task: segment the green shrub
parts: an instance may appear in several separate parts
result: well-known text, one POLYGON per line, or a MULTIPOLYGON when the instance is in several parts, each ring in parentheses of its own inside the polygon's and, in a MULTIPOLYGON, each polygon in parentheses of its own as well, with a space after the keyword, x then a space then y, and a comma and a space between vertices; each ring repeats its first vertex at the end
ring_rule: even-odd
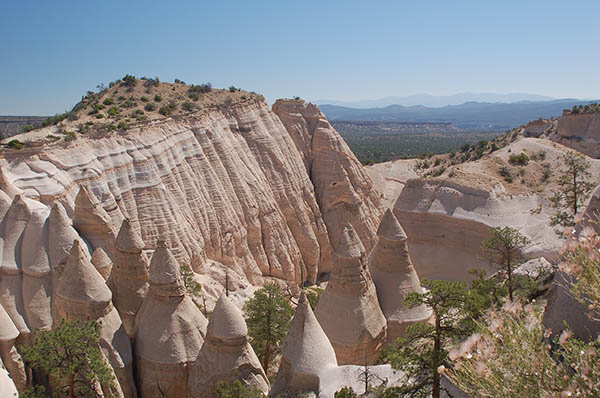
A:
POLYGON ((27 124, 29 125, 24 125, 21 127, 21 131, 25 133, 30 131, 34 129, 34 127, 35 126, 27 124))
POLYGON ((64 134, 64 138, 63 138, 65 142, 69 142, 75 140, 76 138, 76 133, 73 131, 65 131, 64 134))
POLYGON ((185 82, 179 79, 175 78, 174 81, 175 84, 185 84, 185 82))
POLYGON ((121 95, 118 97, 118 101, 123 101, 127 98, 125 96, 121 95))
POLYGON ((516 165, 523 166, 527 165, 530 159, 528 155, 522 152, 519 154, 514 154, 510 155, 509 159, 509 163, 512 165, 516 165))
POLYGON ((135 87, 137 83, 137 78, 136 80, 135 76, 127 74, 122 78, 123 84, 127 87, 131 88, 135 87))
POLYGON ((24 144, 18 140, 17 139, 13 139, 6 144, 7 146, 7 147, 19 150, 23 148, 24 146, 24 144))
POLYGON ((97 118, 95 119, 101 119, 105 117, 104 114, 100 113, 97 113, 95 117, 97 118))
POLYGON ((513 182, 513 177, 509 170, 506 166, 502 166, 499 171, 499 174, 504 178, 506 182, 511 183, 513 182))
POLYGON ((67 118, 68 114, 69 113, 64 113, 62 114, 58 114, 54 116, 52 116, 48 118, 43 122, 42 121, 42 126, 46 127, 47 126, 54 125, 62 121, 67 118))
POLYGON ((200 97, 199 96, 197 93, 191 92, 193 93, 188 93, 189 98, 193 100, 194 101, 198 101, 200 97))
POLYGON ((113 116, 117 116, 120 112, 118 108, 114 106, 108 110, 108 115, 113 116))
POLYGON ((212 86, 210 82, 208 83, 197 85, 192 85, 188 90, 188 94, 192 93, 201 94, 207 93, 211 91, 212 90, 212 86))
POLYGON ((175 101, 171 100, 167 105, 171 111, 174 111, 177 107, 177 103, 175 101))
POLYGON ((239 91, 239 89, 232 85, 229 88, 229 92, 235 93, 233 92, 239 91))
POLYGON ((103 104, 107 106, 112 105, 115 103, 114 99, 112 98, 106 98, 103 102, 103 104))
POLYGON ((150 112, 156 110, 156 105, 152 103, 149 103, 145 105, 144 110, 150 112))
POLYGON ((123 107, 128 108, 132 108, 138 105, 137 104, 135 101, 133 101, 129 100, 122 104, 123 107))
POLYGON ((195 108, 195 104, 194 104, 191 102, 187 101, 182 104, 182 108, 186 111, 193 111, 195 108))
POLYGON ((143 96, 139 99, 143 102, 149 102, 149 98, 145 96, 143 96))
POLYGON ((160 107, 159 112, 160 114, 164 116, 168 116, 171 115, 172 111, 170 107, 168 105, 164 105, 160 107))
POLYGON ((154 97, 154 101, 156 102, 160 102, 162 101, 162 97, 159 95, 155 95, 154 97))
POLYGON ((117 128, 117 129, 125 131, 129 128, 128 127, 127 123, 126 123, 122 121, 118 123, 117 128))

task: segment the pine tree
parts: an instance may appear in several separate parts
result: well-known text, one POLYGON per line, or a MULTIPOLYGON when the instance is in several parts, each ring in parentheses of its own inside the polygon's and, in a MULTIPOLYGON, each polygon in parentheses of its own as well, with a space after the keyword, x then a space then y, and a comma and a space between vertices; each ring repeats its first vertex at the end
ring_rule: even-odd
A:
POLYGON ((445 368, 451 367, 451 363, 448 357, 448 346, 454 342, 469 335, 473 331, 474 325, 473 318, 480 313, 482 306, 482 299, 476 292, 468 290, 466 282, 423 279, 422 285, 428 290, 423 293, 410 293, 404 303, 411 308, 424 304, 433 310, 433 324, 426 322, 419 322, 411 325, 406 329, 407 337, 398 340, 398 348, 390 352, 385 358, 394 368, 405 372, 406 385, 400 387, 393 387, 386 390, 385 397, 428 397, 439 398, 441 393, 440 372, 445 368))
POLYGON ((550 226, 561 226, 566 227, 575 225, 577 215, 594 187, 595 185, 586 180, 591 177, 591 173, 589 172, 590 164, 584 155, 572 151, 563 154, 563 161, 566 169, 561 170, 558 179, 559 191, 554 193, 551 199, 552 205, 556 210, 555 214, 551 218, 550 226))
POLYGON ((279 353, 279 348, 285 337, 293 314, 293 309, 282 293, 279 287, 273 283, 268 283, 262 288, 256 291, 254 297, 246 302, 244 309, 251 344, 258 357, 260 357, 265 371, 267 373, 273 358, 279 353))
POLYGON ((518 231, 512 227, 506 226, 504 227, 495 227, 491 229, 492 237, 486 240, 482 244, 482 249, 485 253, 487 258, 502 269, 506 276, 506 282, 510 301, 513 302, 513 295, 515 286, 513 278, 513 272, 516 265, 524 259, 520 250, 529 243, 529 240, 518 231))
POLYGON ((113 388, 114 382, 113 372, 109 367, 100 349, 99 340, 100 324, 93 321, 79 321, 69 322, 61 319, 60 325, 51 330, 38 330, 33 346, 22 346, 18 348, 22 355, 24 360, 31 368, 42 370, 51 376, 53 386, 60 397, 65 396, 71 398, 79 397, 88 398, 107 397, 106 392, 113 388), (105 389, 104 396, 101 387, 105 389))

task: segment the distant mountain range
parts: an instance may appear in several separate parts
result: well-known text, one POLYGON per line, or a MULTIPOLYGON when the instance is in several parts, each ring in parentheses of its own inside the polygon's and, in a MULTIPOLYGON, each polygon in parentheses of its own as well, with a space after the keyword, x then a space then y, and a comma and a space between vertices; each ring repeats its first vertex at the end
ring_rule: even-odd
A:
POLYGON ((510 93, 506 94, 490 93, 480 93, 464 92, 446 96, 435 96, 428 94, 418 94, 406 96, 393 96, 372 100, 348 101, 326 100, 318 100, 314 102, 320 105, 324 104, 342 106, 353 108, 378 108, 393 105, 412 106, 421 105, 429 107, 441 107, 449 105, 460 105, 469 102, 508 103, 524 101, 550 101, 556 98, 526 93, 510 93))
POLYGON ((548 101, 524 101, 508 103, 468 102, 458 105, 450 105, 439 107, 390 105, 385 107, 363 109, 323 104, 319 106, 330 121, 363 121, 386 122, 437 123, 452 123, 462 129, 468 130, 491 131, 499 131, 514 128, 540 117, 545 118, 561 116, 563 110, 581 104, 585 105, 597 101, 590 101, 574 99, 559 99, 548 101))

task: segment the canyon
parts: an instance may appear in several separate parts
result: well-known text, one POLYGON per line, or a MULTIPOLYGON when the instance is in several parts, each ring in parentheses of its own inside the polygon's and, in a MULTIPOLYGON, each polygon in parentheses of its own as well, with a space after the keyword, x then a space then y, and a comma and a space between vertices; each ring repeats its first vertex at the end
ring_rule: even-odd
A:
MULTIPOLYGON (((381 349, 403 335, 408 325, 431 318, 431 311, 423 306, 409 309, 401 304, 409 292, 422 292, 420 278, 470 280, 473 266, 495 271, 479 257, 481 244, 489 235, 489 227, 512 225, 531 240, 523 253, 555 263, 563 243, 548 225, 552 210, 547 199, 555 184, 535 185, 504 181, 498 171, 514 153, 541 153, 551 169, 558 169, 566 147, 559 142, 523 135, 483 158, 454 165, 437 177, 423 176, 413 160, 402 160, 363 167, 317 106, 298 99, 277 100, 270 109, 262 97, 238 92, 229 96, 223 89, 210 95, 229 99, 222 104, 201 106, 192 111, 148 120, 109 132, 77 134, 75 139, 45 140, 74 126, 68 121, 18 136, 26 145, 21 149, 6 149, 0 155, 0 355, 19 391, 32 382, 19 359, 18 345, 31 343, 37 329, 50 330, 61 319, 89 319, 102 321, 101 346, 119 384, 114 392, 118 397, 214 397, 219 382, 239 375, 244 383, 266 393, 311 390, 321 398, 331 398, 341 386, 356 385, 361 366, 375 363, 381 349), (298 299, 295 314, 282 349, 281 363, 272 385, 248 341, 248 330, 239 307, 259 286, 272 281, 291 290, 298 299), (200 283, 210 315, 197 308, 183 283, 180 266, 189 265, 200 283), (327 284, 314 312, 297 286, 327 284)), ((372 371, 392 385, 403 377, 388 365, 372 365, 372 371)), ((590 159, 593 181, 600 180, 600 160, 590 159)), ((559 135, 569 136, 570 127, 560 130, 559 135)))

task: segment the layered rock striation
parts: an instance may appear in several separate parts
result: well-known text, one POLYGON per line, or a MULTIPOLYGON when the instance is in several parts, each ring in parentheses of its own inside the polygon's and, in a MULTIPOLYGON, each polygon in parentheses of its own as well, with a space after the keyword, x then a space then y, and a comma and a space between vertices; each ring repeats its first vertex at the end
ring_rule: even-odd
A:
MULTIPOLYGON (((254 283, 260 283, 264 275, 298 282, 316 280, 320 272, 328 272, 332 265, 329 233, 342 219, 349 217, 369 247, 372 243, 366 235, 375 231, 380 215, 376 193, 358 161, 315 106, 305 108, 319 115, 321 127, 314 131, 313 165, 308 169, 292 136, 278 115, 269 109, 265 102, 252 100, 232 105, 228 110, 210 108, 177 120, 166 119, 130 129, 124 134, 112 134, 99 139, 81 138, 68 145, 55 145, 22 153, 18 163, 0 159, 5 179, 28 196, 47 204, 60 200, 74 218, 75 227, 94 249, 102 246, 112 258, 109 231, 116 231, 123 218, 128 218, 149 248, 154 247, 158 239, 167 241, 177 259, 193 265, 195 270, 209 259, 219 263, 254 283), (326 193, 333 186, 335 194, 326 193)), ((307 111, 299 120, 315 117, 307 111)))
POLYGON ((380 196, 373 188, 371 179, 364 170, 362 166, 344 141, 327 120, 325 116, 316 105, 296 100, 278 100, 273 106, 273 111, 279 116, 301 155, 306 169, 313 182, 317 199, 332 242, 337 242, 342 234, 344 226, 348 223, 352 224, 368 252, 375 243, 375 233, 382 213, 380 196))
POLYGON ((326 288, 323 293, 315 310, 315 314, 319 322, 332 344, 339 364, 372 364, 377 360, 378 352, 386 338, 387 323, 379 305, 376 289, 367 266, 366 252, 357 234, 351 226, 347 225, 344 229, 337 246, 336 255, 336 264, 326 288))

